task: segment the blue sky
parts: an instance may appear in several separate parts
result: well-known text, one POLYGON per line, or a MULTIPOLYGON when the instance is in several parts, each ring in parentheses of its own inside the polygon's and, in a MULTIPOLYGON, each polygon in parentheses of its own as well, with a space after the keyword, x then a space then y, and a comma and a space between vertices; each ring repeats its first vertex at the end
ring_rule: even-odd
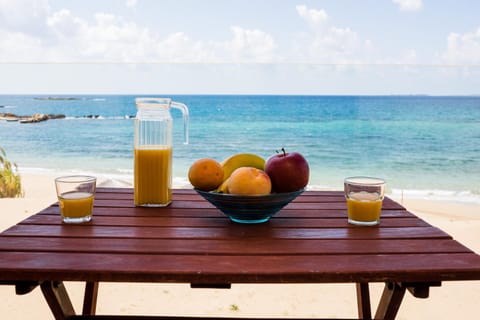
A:
POLYGON ((244 94, 416 94, 459 95, 480 94, 480 0, 329 0, 319 1, 261 0, 257 1, 217 0, 99 0, 95 1, 63 0, 0 0, 0 93, 67 93, 244 94))

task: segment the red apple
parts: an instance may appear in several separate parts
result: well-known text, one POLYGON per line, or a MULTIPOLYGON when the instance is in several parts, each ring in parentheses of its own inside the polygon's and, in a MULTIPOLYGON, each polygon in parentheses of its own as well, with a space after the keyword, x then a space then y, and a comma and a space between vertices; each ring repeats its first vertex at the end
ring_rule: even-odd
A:
POLYGON ((281 193, 282 192, 289 192, 296 191, 303 188, 308 184, 309 178, 309 165, 305 158, 299 153, 295 152, 287 153, 283 147, 282 152, 271 156, 267 161, 265 165, 265 172, 270 176, 273 191, 281 193))

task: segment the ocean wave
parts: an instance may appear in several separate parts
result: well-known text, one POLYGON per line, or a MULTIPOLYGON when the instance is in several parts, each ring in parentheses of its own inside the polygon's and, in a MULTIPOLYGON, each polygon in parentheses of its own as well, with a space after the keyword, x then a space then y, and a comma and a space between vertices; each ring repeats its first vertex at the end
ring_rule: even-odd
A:
POLYGON ((471 191, 463 190, 465 191, 441 190, 423 190, 401 189, 391 189, 391 196, 400 199, 404 198, 409 199, 416 199, 437 201, 456 202, 463 203, 480 204, 480 195, 471 191))
POLYGON ((133 169, 128 169, 120 168, 115 170, 119 172, 122 174, 128 174, 133 175, 133 169))
POLYGON ((120 179, 107 178, 105 179, 101 179, 101 180, 97 182, 97 187, 101 187, 120 188, 128 188, 133 186, 132 182, 133 181, 120 179))
POLYGON ((0 105, 0 109, 10 109, 17 108, 17 106, 7 105, 2 105, 1 107, 0 105))
POLYGON ((127 120, 135 118, 135 115, 112 116, 92 115, 84 115, 82 116, 68 116, 63 119, 68 120, 127 120))
MULTIPOLYGON (((467 190, 460 191, 450 190, 428 189, 392 189, 387 191, 386 192, 386 196, 391 197, 397 199, 410 199, 438 201, 453 202, 472 204, 480 204, 480 194, 467 190)), ((319 185, 308 185, 307 190, 327 191, 336 190, 336 189, 325 186, 319 185)))

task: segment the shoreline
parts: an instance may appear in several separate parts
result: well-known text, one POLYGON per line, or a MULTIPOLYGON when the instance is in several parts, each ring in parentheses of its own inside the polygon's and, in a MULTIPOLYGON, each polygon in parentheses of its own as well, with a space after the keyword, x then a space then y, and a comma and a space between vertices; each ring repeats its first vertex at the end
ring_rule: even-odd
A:
MULTIPOLYGON (((355 284, 331 284, 309 285, 290 284, 257 286, 244 284, 232 286, 231 290, 217 289, 191 290, 188 285, 172 284, 130 284, 100 283, 98 313, 103 314, 115 313, 130 314, 156 314, 175 315, 181 312, 187 315, 221 316, 228 317, 264 316, 289 317, 336 317, 345 318, 356 316, 355 284)), ((480 297, 480 281, 456 282, 445 281, 440 288, 432 288, 428 300, 415 299, 408 293, 396 319, 450 319, 459 318, 466 319, 475 318, 478 313, 477 304, 480 297)), ((480 204, 473 204, 434 200, 404 198, 388 195, 427 222, 443 230, 467 247, 480 254, 480 204)), ((0 222, 1 231, 32 215, 56 201, 55 187, 53 180, 57 174, 22 173, 22 182, 25 194, 24 198, 16 198, 0 199, 2 215, 0 222)), ((9 319, 51 319, 52 317, 39 289, 25 296, 16 296, 13 286, 0 286, 0 313, 9 319)), ((66 283, 76 310, 81 310, 83 284, 75 282, 66 283)), ((128 181, 122 181, 105 175, 98 177, 97 186, 128 187, 128 181)), ((372 284, 371 289, 372 306, 376 306, 384 284, 372 284)))

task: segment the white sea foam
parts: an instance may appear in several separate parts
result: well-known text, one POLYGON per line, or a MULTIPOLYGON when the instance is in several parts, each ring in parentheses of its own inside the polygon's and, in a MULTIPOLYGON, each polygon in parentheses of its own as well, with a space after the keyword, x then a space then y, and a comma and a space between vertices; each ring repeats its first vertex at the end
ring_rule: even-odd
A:
POLYGON ((120 168, 116 170, 121 174, 128 174, 133 175, 133 169, 126 169, 120 168))
POLYGON ((188 178, 184 177, 174 177, 173 180, 172 185, 173 183, 174 188, 192 188, 192 186, 189 181, 188 178))
POLYGON ((33 174, 48 175, 57 174, 58 172, 57 170, 53 169, 45 168, 25 167, 20 167, 19 170, 20 175, 25 174, 33 174))
MULTIPOLYGON (((463 203, 480 204, 480 194, 476 194, 470 191, 437 190, 429 190, 399 189, 390 189, 392 190, 387 190, 386 195, 396 199, 416 199, 437 201, 456 202, 463 203)), ((308 185, 306 190, 315 190, 319 191, 332 190, 339 190, 334 188, 322 185, 308 185)))
POLYGON ((101 180, 97 185, 97 187, 107 187, 122 188, 126 188, 134 186, 131 180, 117 179, 109 178, 108 178, 101 180))
MULTIPOLYGON (((61 169, 35 168, 29 167, 22 167, 19 171, 20 174, 30 174, 52 176, 75 175, 89 175, 97 177, 99 187, 133 187, 133 169, 122 169, 116 170, 120 173, 111 173, 88 171, 90 170, 74 169, 69 170, 61 169)), ((187 177, 173 177, 172 184, 174 188, 193 188, 189 182, 187 177)))
POLYGON ((63 119, 66 120, 106 120, 104 119, 111 120, 129 120, 134 118, 134 116, 133 115, 115 116, 111 116, 93 115, 86 115, 82 116, 68 116, 63 119))
POLYGON ((480 195, 473 193, 470 191, 463 191, 441 190, 420 190, 398 189, 391 189, 391 196, 400 199, 417 199, 438 201, 455 202, 476 204, 480 204, 480 195))

